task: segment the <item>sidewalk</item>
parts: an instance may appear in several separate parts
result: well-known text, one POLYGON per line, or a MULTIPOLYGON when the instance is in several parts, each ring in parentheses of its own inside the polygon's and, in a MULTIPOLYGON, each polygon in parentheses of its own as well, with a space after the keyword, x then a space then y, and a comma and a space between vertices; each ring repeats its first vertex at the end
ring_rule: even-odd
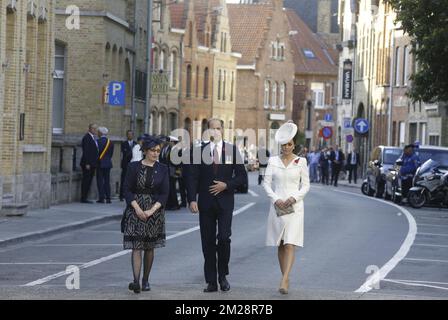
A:
POLYGON ((0 218, 0 247, 17 244, 26 241, 35 240, 64 232, 71 231, 106 222, 121 219, 122 213, 125 207, 125 202, 113 201, 113 204, 87 204, 75 203, 53 206, 49 209, 32 210, 22 217, 4 217, 0 218))
MULTIPOLYGON (((350 184, 348 181, 349 180, 339 180, 338 182, 338 186, 347 187, 356 189, 361 190, 362 180, 358 180, 356 185, 355 183, 350 184)), ((319 186, 324 186, 320 183, 313 183, 310 185, 319 186)))

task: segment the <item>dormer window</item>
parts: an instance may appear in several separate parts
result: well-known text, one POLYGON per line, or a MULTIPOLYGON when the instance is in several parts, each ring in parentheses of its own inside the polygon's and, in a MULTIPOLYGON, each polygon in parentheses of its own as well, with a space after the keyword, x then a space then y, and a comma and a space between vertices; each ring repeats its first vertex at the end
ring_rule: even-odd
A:
POLYGON ((306 58, 311 59, 315 59, 316 57, 314 53, 311 49, 303 49, 303 52, 306 58))

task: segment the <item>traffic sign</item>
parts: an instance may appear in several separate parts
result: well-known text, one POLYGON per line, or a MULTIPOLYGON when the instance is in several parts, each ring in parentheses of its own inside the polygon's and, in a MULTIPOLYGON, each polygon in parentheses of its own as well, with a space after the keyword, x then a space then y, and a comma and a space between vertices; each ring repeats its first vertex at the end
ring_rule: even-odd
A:
POLYGON ((366 134, 369 130, 369 123, 366 119, 360 118, 355 120, 354 128, 357 133, 360 134, 366 134))
POLYGON ((352 128, 352 119, 350 118, 344 118, 343 123, 343 128, 346 129, 352 128))
POLYGON ((348 143, 352 143, 354 139, 355 138, 351 135, 347 135, 346 138, 346 139, 348 143))
POLYGON ((109 83, 109 105, 116 106, 125 106, 126 90, 126 86, 125 82, 119 82, 113 81, 109 83))
POLYGON ((333 117, 332 114, 328 113, 326 115, 325 113, 324 120, 327 122, 331 122, 333 121, 333 117))
POLYGON ((333 132, 332 128, 328 127, 324 127, 322 130, 322 134, 324 139, 326 139, 326 140, 331 138, 333 134, 333 132))

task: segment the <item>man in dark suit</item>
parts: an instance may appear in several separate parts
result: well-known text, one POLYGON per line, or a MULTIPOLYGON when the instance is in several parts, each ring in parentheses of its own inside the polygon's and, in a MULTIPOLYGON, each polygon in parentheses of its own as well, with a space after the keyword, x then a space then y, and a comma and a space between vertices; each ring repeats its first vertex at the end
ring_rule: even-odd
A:
POLYGON ((127 133, 127 140, 122 143, 121 146, 121 167, 122 171, 121 175, 120 192, 120 201, 124 201, 125 196, 124 193, 124 185, 128 164, 131 162, 132 158, 132 151, 136 143, 134 140, 134 136, 133 131, 129 130, 127 133))
POLYGON ((199 213, 202 245, 205 262, 204 267, 205 279, 208 285, 204 292, 214 292, 218 290, 218 280, 222 291, 230 291, 230 286, 226 278, 229 273, 229 266, 231 247, 231 229, 234 207, 234 191, 246 181, 247 175, 243 160, 236 146, 222 141, 224 123, 220 120, 212 119, 208 123, 210 142, 204 144, 199 148, 193 150, 192 155, 193 163, 188 170, 187 179, 187 195, 190 206, 190 210, 194 213, 199 213), (197 154, 202 155, 199 160, 197 154), (198 201, 196 198, 199 193, 198 201))
POLYGON ((343 152, 339 150, 339 146, 336 145, 334 151, 331 152, 330 158, 332 165, 332 181, 334 182, 334 186, 337 187, 338 185, 338 180, 341 169, 345 160, 345 156, 343 152))
POLYGON ((99 198, 98 203, 105 203, 105 200, 109 205, 111 202, 111 196, 110 173, 113 166, 112 161, 114 150, 114 146, 112 141, 107 138, 108 129, 103 127, 99 127, 98 132, 99 140, 98 138, 99 157, 97 173, 97 182, 99 198))
POLYGON ((354 150, 349 153, 349 154, 347 158, 347 166, 349 173, 349 182, 351 185, 352 181, 352 177, 355 184, 357 183, 357 174, 358 168, 360 165, 360 157, 359 153, 354 150))
POLYGON ((83 173, 82 177, 81 196, 81 203, 93 203, 87 200, 90 188, 98 163, 98 159, 99 155, 98 150, 98 145, 95 136, 97 133, 97 125, 93 124, 89 124, 89 132, 83 137, 82 142, 82 152, 83 152, 80 164, 83 173))

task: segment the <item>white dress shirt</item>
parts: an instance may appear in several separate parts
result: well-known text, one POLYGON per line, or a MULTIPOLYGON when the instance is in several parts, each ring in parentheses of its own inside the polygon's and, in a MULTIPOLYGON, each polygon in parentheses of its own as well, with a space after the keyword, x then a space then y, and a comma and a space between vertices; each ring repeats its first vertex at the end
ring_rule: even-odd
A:
POLYGON ((210 143, 211 149, 211 155, 213 160, 214 153, 214 150, 217 145, 218 157, 219 155, 220 164, 222 161, 222 156, 223 140, 217 143, 217 144, 213 142, 210 143))

